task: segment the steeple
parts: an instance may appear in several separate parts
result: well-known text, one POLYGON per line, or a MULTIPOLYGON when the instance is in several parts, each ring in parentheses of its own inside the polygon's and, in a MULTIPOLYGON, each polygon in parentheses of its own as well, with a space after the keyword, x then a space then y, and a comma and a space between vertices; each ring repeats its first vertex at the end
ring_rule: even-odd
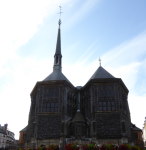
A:
POLYGON ((61 21, 59 18, 59 20, 58 24, 59 22, 58 35, 57 40, 56 49, 54 57, 54 59, 53 72, 42 81, 59 81, 64 80, 71 84, 72 86, 72 84, 65 76, 62 72, 62 61, 61 46, 61 38, 60 29, 61 21))
POLYGON ((59 22, 57 23, 59 23, 58 34, 56 47, 56 51, 54 57, 54 62, 53 71, 57 70, 58 71, 62 71, 62 62, 61 47, 61 36, 60 31, 61 21, 59 18, 59 22))

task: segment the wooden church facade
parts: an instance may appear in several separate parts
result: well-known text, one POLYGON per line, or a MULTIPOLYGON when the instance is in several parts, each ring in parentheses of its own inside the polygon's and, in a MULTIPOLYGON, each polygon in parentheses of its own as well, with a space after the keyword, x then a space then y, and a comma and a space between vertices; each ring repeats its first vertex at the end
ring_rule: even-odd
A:
POLYGON ((108 72, 101 66, 100 66, 93 75, 83 87, 79 86, 75 88, 70 81, 66 78, 62 72, 62 63, 61 44, 60 25, 59 25, 57 41, 56 50, 54 57, 54 61, 53 72, 41 82, 37 82, 34 88, 31 93, 31 104, 29 116, 28 123, 27 127, 20 131, 27 133, 25 137, 25 146, 29 147, 32 146, 37 147, 41 145, 58 144, 62 147, 65 143, 69 142, 78 141, 96 142, 99 144, 112 142, 119 143, 133 143, 132 128, 129 108, 128 101, 128 89, 120 78, 116 78, 108 72))

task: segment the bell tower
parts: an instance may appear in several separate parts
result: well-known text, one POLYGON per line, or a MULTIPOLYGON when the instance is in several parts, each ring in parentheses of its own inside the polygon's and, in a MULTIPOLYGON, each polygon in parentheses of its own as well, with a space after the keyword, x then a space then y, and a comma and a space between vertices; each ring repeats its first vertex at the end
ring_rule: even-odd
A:
POLYGON ((61 46, 61 38, 60 31, 61 21, 59 18, 59 22, 57 23, 59 23, 58 34, 56 47, 56 51, 54 57, 54 62, 53 71, 62 71, 62 61, 61 46))

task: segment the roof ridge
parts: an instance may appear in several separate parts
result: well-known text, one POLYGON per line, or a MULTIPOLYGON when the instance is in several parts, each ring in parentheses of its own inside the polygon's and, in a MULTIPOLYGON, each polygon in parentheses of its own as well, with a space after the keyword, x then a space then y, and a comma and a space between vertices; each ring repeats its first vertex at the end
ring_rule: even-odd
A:
POLYGON ((85 122, 85 120, 81 112, 79 111, 77 111, 74 116, 71 122, 75 122, 80 121, 85 122))
POLYGON ((106 70, 101 66, 98 67, 98 68, 94 73, 89 80, 93 79, 104 78, 116 78, 112 75, 106 70))
POLYGON ((44 81, 48 81, 61 80, 65 80, 71 84, 72 85, 73 85, 62 72, 56 70, 54 71, 43 80, 44 81))

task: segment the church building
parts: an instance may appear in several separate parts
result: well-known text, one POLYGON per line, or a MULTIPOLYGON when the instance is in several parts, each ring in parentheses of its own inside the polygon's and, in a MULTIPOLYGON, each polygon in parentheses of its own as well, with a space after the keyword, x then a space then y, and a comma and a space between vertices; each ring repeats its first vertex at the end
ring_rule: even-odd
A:
POLYGON ((133 133, 136 132, 137 127, 133 126, 131 122, 130 113, 128 102, 128 95, 129 91, 124 83, 121 78, 117 78, 112 75, 107 71, 100 65, 95 72, 84 86, 79 86, 75 87, 62 72, 62 63, 61 40, 61 20, 59 20, 59 24, 57 41, 55 54, 54 59, 53 72, 47 76, 43 81, 37 82, 32 91, 30 95, 31 97, 31 103, 28 121, 28 125, 23 129, 20 132, 21 141, 18 142, 23 144, 27 147, 37 147, 43 145, 47 146, 51 144, 59 144, 62 148, 65 144, 77 141, 86 142, 90 143, 95 142, 98 144, 113 142, 118 144, 125 143, 134 143, 133 133))

